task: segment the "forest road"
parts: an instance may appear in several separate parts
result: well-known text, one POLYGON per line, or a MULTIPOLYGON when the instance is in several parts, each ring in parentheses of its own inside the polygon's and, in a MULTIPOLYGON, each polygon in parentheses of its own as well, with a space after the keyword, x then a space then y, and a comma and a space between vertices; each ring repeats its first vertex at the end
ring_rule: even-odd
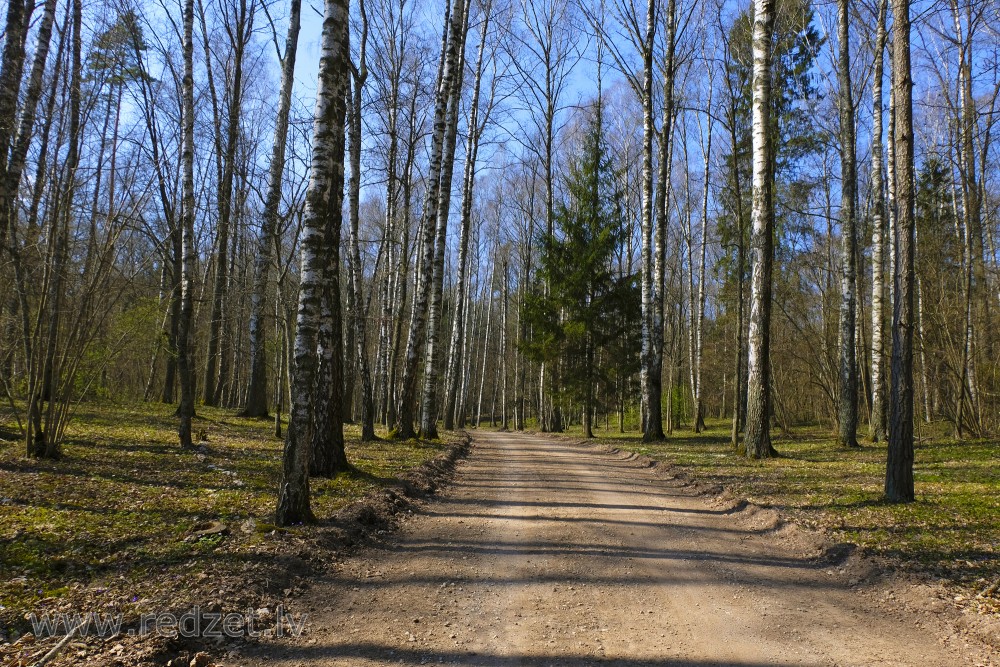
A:
POLYGON ((620 454, 541 435, 477 432, 470 456, 459 463, 454 479, 440 497, 426 505, 395 534, 345 561, 293 604, 291 610, 310 614, 305 637, 272 640, 223 659, 223 665, 355 666, 440 664, 515 667, 614 665, 642 667, 694 666, 837 665, 947 666, 976 664, 967 648, 941 642, 921 621, 867 595, 842 567, 803 554, 794 530, 779 529, 702 497, 686 483, 620 454))

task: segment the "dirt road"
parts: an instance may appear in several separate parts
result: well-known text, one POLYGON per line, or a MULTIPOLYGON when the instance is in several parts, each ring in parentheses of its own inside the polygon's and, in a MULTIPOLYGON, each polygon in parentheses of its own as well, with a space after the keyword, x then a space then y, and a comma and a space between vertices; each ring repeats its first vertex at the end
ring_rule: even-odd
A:
POLYGON ((698 495, 690 486, 624 457, 546 437, 480 433, 470 456, 460 464, 453 484, 388 540, 347 561, 327 581, 319 582, 294 607, 309 614, 309 632, 304 638, 276 640, 223 660, 224 665, 349 665, 424 664, 522 666, 574 665, 690 666, 839 665, 947 666, 977 664, 964 647, 942 643, 924 622, 886 604, 875 604, 851 571, 801 552, 807 544, 799 530, 773 530, 773 517, 721 507, 698 495))

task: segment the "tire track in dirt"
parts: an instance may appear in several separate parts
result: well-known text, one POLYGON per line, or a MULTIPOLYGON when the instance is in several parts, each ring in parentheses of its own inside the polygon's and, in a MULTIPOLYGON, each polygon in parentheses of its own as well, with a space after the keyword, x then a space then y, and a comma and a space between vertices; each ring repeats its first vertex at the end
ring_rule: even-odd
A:
POLYGON ((397 533, 341 564, 290 607, 310 615, 307 635, 293 639, 270 640, 230 654, 222 664, 354 666, 442 664, 496 666, 618 665, 634 667, 808 665, 838 666, 969 665, 976 659, 961 647, 947 647, 900 612, 874 605, 837 566, 812 559, 799 536, 708 502, 683 480, 662 477, 633 460, 558 439, 520 434, 480 432, 445 493, 426 506, 397 533))

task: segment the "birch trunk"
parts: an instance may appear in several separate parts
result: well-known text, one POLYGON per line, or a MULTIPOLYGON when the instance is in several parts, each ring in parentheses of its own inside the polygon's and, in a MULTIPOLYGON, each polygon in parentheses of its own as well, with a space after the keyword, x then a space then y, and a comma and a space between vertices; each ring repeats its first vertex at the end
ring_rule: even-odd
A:
POLYGON ((839 441, 841 446, 857 447, 858 402, 857 397, 858 376, 856 346, 856 323, 857 311, 856 292, 857 268, 856 191, 857 178, 853 96, 851 86, 849 35, 849 0, 838 0, 838 29, 839 49, 838 60, 840 137, 841 143, 841 297, 839 327, 840 366, 839 381, 839 441))
POLYGON ((458 0, 453 13, 450 3, 446 10, 439 70, 426 190, 420 224, 418 228, 420 234, 418 275, 407 341, 396 426, 397 436, 404 439, 415 437, 414 422, 419 354, 426 329, 433 277, 436 233, 439 214, 442 166, 452 85, 458 74, 460 55, 456 39, 465 22, 462 16, 465 0, 458 0))
POLYGON ((372 377, 368 357, 367 332, 367 309, 363 293, 363 280, 359 236, 362 130, 362 95, 368 75, 366 51, 367 47, 368 23, 364 0, 360 0, 361 31, 357 66, 352 69, 354 83, 349 124, 351 176, 349 182, 350 235, 349 240, 350 262, 350 288, 353 298, 354 311, 351 316, 355 349, 349 352, 356 355, 361 384, 360 409, 361 441, 366 442, 375 440, 374 422, 375 412, 372 377))
POLYGON ((885 352, 885 256, 886 206, 884 193, 883 164, 883 89, 884 55, 886 44, 886 17, 888 0, 880 0, 875 37, 875 50, 873 80, 873 113, 871 186, 873 194, 872 211, 872 306, 871 375, 872 395, 871 438, 874 443, 885 441, 887 412, 886 399, 885 352))
POLYGON ((6 14, 5 39, 0 72, 0 189, 0 232, 0 249, 6 246, 8 229, 13 214, 15 193, 7 189, 8 157, 9 148, 14 139, 17 126, 17 111, 22 75, 23 62, 25 57, 24 42, 24 34, 27 24, 25 12, 30 10, 24 0, 10 0, 6 14))
MULTIPOLYGON (((696 332, 694 343, 693 367, 692 371, 694 380, 694 410, 693 419, 695 432, 699 433, 705 429, 702 378, 703 334, 705 314, 706 294, 705 285, 708 221, 708 211, 710 180, 710 163, 712 147, 713 118, 710 112, 707 121, 707 136, 704 159, 704 172, 702 206, 701 244, 699 266, 697 308, 695 320, 696 332)), ((712 108, 712 79, 710 74, 708 108, 712 108)))
POLYGON ((656 283, 657 274, 654 270, 653 211, 653 169, 652 160, 655 129, 653 121, 653 43, 655 38, 656 0, 649 0, 647 5, 646 28, 643 50, 643 86, 642 90, 643 130, 641 213, 642 246, 641 251, 641 358, 640 373, 643 425, 643 440, 647 442, 663 439, 662 414, 661 374, 656 363, 656 330, 658 325, 655 304, 660 295, 659 287, 656 283))
POLYGON ((504 256, 502 263, 501 313, 499 342, 500 346, 499 362, 501 377, 501 430, 509 431, 508 398, 508 358, 507 341, 508 319, 509 285, 509 262, 508 257, 504 256))
POLYGON ((317 347, 327 259, 324 255, 325 231, 329 223, 330 189, 337 174, 343 179, 343 142, 347 80, 346 46, 349 13, 347 0, 326 0, 322 36, 320 66, 313 129, 313 149, 301 239, 301 271, 292 379, 292 399, 283 457, 283 465, 275 523, 285 526, 312 520, 309 492, 310 447, 314 438, 314 399, 318 362, 317 347))
POLYGON ((340 256, 344 198, 346 138, 345 133, 350 92, 350 57, 349 34, 346 27, 338 42, 342 47, 343 89, 334 101, 332 112, 336 127, 341 129, 331 136, 330 148, 336 162, 330 173, 329 190, 323 234, 324 254, 320 315, 318 330, 318 368, 314 392, 314 426, 309 475, 315 477, 332 477, 349 469, 345 451, 343 427, 345 419, 344 407, 346 366, 344 358, 344 334, 342 322, 341 289, 341 263, 340 256))
POLYGON ((180 271, 180 309, 177 340, 177 363, 180 387, 179 418, 179 438, 181 446, 187 448, 192 447, 192 421, 195 409, 194 363, 191 336, 193 325, 193 296, 196 253, 194 231, 194 209, 195 203, 194 180, 194 93, 193 70, 193 40, 194 0, 185 0, 183 23, 183 54, 182 107, 182 197, 180 271))
POLYGON ((769 352, 772 278, 774 209, 773 194, 774 152, 771 133, 771 84, 772 38, 775 14, 775 0, 754 0, 753 52, 752 145, 753 166, 751 258, 752 262, 751 293, 748 339, 748 372, 745 453, 748 458, 768 458, 777 454, 771 444, 770 429, 771 400, 770 395, 770 359, 769 352))
POLYGON ((266 299, 272 261, 272 250, 275 246, 278 229, 282 187, 297 47, 301 18, 301 0, 291 0, 289 23, 284 56, 282 60, 282 71, 275 131, 272 147, 267 190, 262 218, 261 232, 254 264, 254 277, 249 328, 250 340, 250 380, 242 416, 263 418, 267 416, 267 361, 265 325, 266 299))
POLYGON ((490 20, 491 0, 486 0, 480 35, 480 42, 477 56, 472 99, 469 114, 465 165, 464 169, 458 256, 457 290, 445 377, 446 383, 446 399, 444 413, 445 428, 449 430, 454 427, 456 402, 459 389, 459 369, 463 363, 462 346, 464 335, 465 304, 469 265, 468 251, 472 212, 472 201, 476 175, 476 165, 480 138, 482 131, 479 121, 479 105, 484 56, 490 20))
POLYGON ((464 50, 466 34, 468 29, 469 0, 458 0, 452 20, 448 62, 445 67, 451 71, 451 75, 446 74, 447 85, 444 89, 448 99, 442 161, 440 167, 436 212, 436 228, 429 300, 427 314, 420 427, 421 437, 432 439, 437 438, 437 397, 440 324, 443 305, 443 287, 447 226, 449 216, 453 173, 464 66, 464 50))

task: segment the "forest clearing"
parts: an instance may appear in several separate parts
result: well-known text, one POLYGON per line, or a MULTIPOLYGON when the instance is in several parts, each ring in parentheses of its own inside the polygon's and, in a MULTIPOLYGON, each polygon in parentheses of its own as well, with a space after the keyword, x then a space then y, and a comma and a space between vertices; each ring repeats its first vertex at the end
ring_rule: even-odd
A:
POLYGON ((996 665, 1000 599, 1000 131, 1000 2, 973 0, 4 0, 0 15, 0 667, 72 664, 205 667, 236 664, 731 665, 996 665))

